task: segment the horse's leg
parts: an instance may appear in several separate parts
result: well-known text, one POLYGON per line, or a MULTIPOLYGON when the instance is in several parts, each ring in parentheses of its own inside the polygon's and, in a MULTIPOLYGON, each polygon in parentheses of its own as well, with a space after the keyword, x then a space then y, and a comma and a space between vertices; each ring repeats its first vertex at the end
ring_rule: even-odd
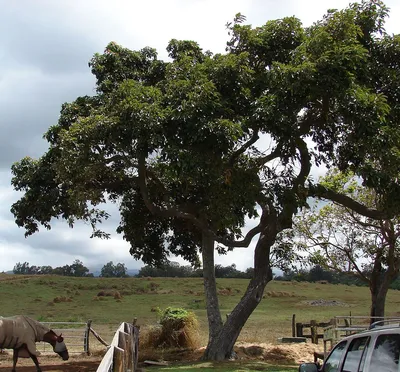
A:
POLYGON ((13 350, 13 367, 12 372, 16 372, 16 366, 18 359, 18 350, 14 349, 13 350))
POLYGON ((37 357, 29 352, 29 354, 31 358, 35 364, 37 371, 38 372, 42 372, 42 371, 39 365, 39 361, 38 361, 37 357))

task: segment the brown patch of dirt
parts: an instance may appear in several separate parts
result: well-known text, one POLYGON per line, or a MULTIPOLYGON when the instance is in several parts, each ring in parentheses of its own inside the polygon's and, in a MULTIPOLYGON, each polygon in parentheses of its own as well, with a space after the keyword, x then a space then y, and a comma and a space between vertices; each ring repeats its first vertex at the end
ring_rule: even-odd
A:
MULTIPOLYGON (((289 365, 297 365, 303 362, 313 362, 314 358, 314 351, 323 352, 323 344, 316 345, 309 343, 288 344, 248 343, 240 342, 236 344, 234 349, 237 355, 238 360, 260 360, 276 364, 289 365)), ((199 360, 205 351, 205 346, 194 350, 165 350, 161 351, 156 349, 139 351, 139 360, 143 360, 143 357, 148 357, 144 359, 171 361, 194 361, 199 360)))
MULTIPOLYGON (((234 349, 237 354, 238 360, 259 360, 282 365, 297 365, 303 362, 312 362, 314 358, 314 351, 323 352, 323 344, 316 345, 310 343, 288 344, 248 343, 240 342, 236 344, 234 349)), ((64 362, 56 356, 51 356, 43 355, 39 357, 40 364, 43 371, 54 372, 95 372, 101 362, 102 354, 91 356, 82 355, 70 356, 69 361, 64 362)), ((156 361, 159 357, 166 361, 195 361, 200 359, 204 352, 205 346, 194 350, 183 349, 159 350, 152 350, 152 355, 149 350, 139 350, 139 360, 150 359, 156 361)), ((31 359, 24 358, 20 358, 17 365, 17 371, 22 372, 36 372, 36 369, 31 359)), ((0 372, 10 372, 12 365, 12 353, 0 354, 0 372)))
POLYGON ((283 344, 270 344, 264 343, 260 344, 244 343, 236 343, 235 350, 239 359, 257 359, 279 364, 298 364, 304 362, 312 362, 314 358, 314 351, 323 351, 323 345, 317 345, 309 343, 283 344))
MULTIPOLYGON (((70 356, 70 360, 63 362, 59 357, 42 356, 39 357, 40 366, 43 371, 56 372, 95 372, 100 364, 101 358, 100 356, 91 357, 89 356, 70 356)), ((17 365, 17 372, 36 372, 36 368, 33 362, 30 358, 19 358, 17 365)), ((0 372, 10 371, 12 367, 12 352, 7 354, 0 354, 0 372)))

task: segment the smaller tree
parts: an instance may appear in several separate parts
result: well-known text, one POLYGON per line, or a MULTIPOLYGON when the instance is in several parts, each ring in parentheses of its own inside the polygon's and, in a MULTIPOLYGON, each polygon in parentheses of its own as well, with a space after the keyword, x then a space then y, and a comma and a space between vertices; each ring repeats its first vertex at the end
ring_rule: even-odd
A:
POLYGON ((84 277, 88 276, 89 272, 89 269, 85 266, 83 264, 81 260, 76 259, 70 267, 70 276, 80 277, 84 277))
POLYGON ((64 265, 66 266, 58 267, 54 268, 52 272, 52 274, 62 276, 71 276, 71 270, 69 265, 64 265))
POLYGON ((93 275, 89 273, 89 269, 85 266, 83 264, 80 260, 76 259, 72 264, 73 265, 65 265, 61 267, 57 267, 51 272, 55 275, 68 276, 80 277, 84 277, 93 276, 93 275))
POLYGON ((27 275, 29 274, 30 266, 28 262, 21 263, 19 262, 14 266, 13 271, 13 273, 19 275, 27 275))
POLYGON ((124 263, 118 263, 114 265, 113 261, 111 261, 106 264, 105 264, 101 270, 101 272, 100 276, 103 277, 127 277, 127 269, 124 263))
POLYGON ((39 269, 39 274, 45 275, 46 274, 52 274, 53 272, 53 268, 50 266, 41 266, 39 269))
MULTIPOLYGON (((322 206, 316 203, 310 210, 305 210, 294 222, 294 230, 298 240, 294 240, 297 247, 307 252, 310 262, 325 269, 332 270, 338 273, 351 274, 368 284, 371 294, 371 309, 370 314, 372 323, 374 317, 384 317, 386 295, 391 284, 398 275, 400 267, 400 222, 398 218, 376 220, 359 215, 352 210, 334 203, 329 203, 322 206)), ((372 208, 380 208, 380 196, 372 190, 359 185, 359 180, 350 173, 344 174, 332 170, 321 182, 328 186, 372 208)))
POLYGON ((326 270, 322 267, 320 265, 316 265, 310 269, 308 276, 309 276, 308 280, 311 282, 323 281, 332 282, 333 280, 333 275, 331 271, 326 270))

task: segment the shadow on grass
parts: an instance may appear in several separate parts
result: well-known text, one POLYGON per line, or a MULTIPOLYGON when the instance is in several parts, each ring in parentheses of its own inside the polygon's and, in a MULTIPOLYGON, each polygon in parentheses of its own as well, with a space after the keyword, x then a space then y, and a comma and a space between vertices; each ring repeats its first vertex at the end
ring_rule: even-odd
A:
POLYGON ((277 372, 297 372, 299 367, 291 366, 278 366, 256 361, 244 362, 233 361, 229 362, 213 362, 179 363, 170 364, 164 367, 146 366, 141 371, 152 372, 167 372, 171 371, 184 372, 193 372, 201 370, 201 372, 254 372, 258 371, 277 372))

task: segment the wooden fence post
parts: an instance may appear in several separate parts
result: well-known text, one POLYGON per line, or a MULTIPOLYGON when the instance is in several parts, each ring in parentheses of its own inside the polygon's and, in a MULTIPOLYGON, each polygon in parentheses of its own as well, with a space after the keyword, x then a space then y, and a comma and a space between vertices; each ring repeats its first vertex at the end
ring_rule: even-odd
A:
POLYGON ((296 321, 296 316, 294 313, 292 316, 292 337, 296 337, 296 324, 295 319, 296 321))
POLYGON ((134 353, 133 344, 133 325, 128 323, 124 323, 124 331, 126 334, 124 351, 125 349, 125 371, 128 372, 133 372, 133 351, 134 353))
POLYGON ((312 343, 317 344, 318 344, 318 328, 316 320, 312 320, 310 321, 311 335, 311 339, 312 343))
POLYGON ((303 337, 303 323, 296 323, 296 337, 303 337))
POLYGON ((136 326, 134 326, 133 329, 133 338, 134 346, 133 365, 133 371, 136 372, 137 370, 138 361, 139 345, 139 341, 140 327, 136 326))
POLYGON ((113 366, 113 372, 123 372, 125 371, 124 367, 124 350, 114 346, 113 366))
MULTIPOLYGON (((123 322, 115 333, 109 349, 103 358, 96 372, 137 372, 138 356, 138 348, 140 328, 139 326, 134 326, 131 324, 123 322)), ((91 329, 92 333, 93 329, 91 329)))
POLYGON ((85 331, 84 344, 84 353, 85 351, 87 355, 90 355, 90 349, 89 338, 91 326, 92 321, 90 318, 87 322, 85 331))

